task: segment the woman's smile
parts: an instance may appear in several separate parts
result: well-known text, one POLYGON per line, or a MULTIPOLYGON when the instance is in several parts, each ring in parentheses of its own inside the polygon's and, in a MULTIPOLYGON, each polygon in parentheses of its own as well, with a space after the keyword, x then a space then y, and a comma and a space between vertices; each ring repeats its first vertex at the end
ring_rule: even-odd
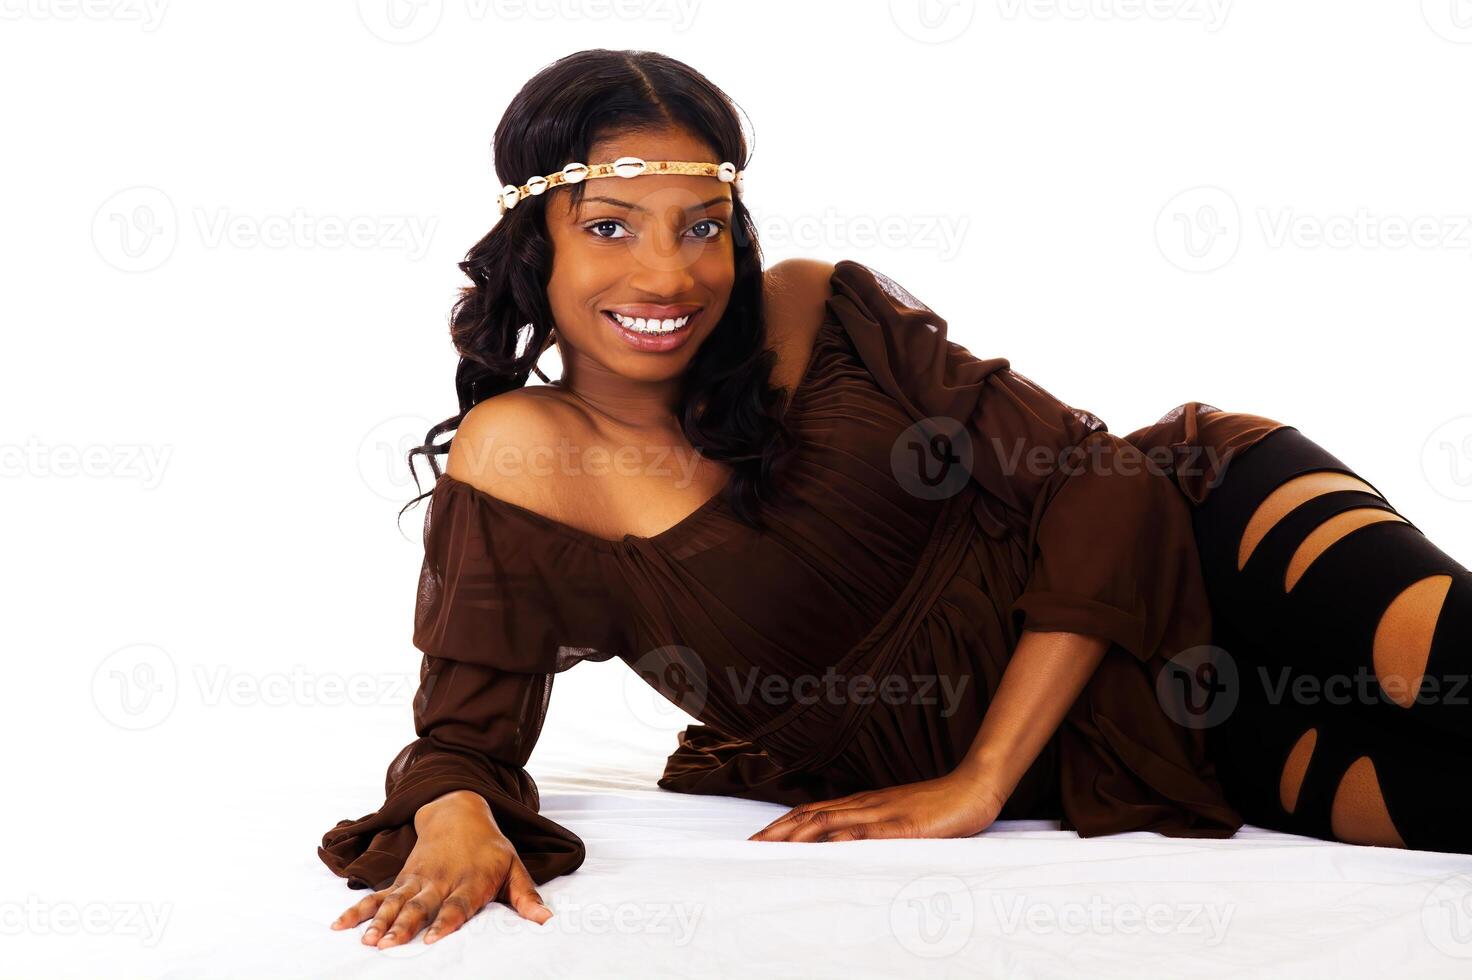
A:
POLYGON ((691 328, 704 308, 687 306, 680 307, 631 306, 602 310, 602 316, 618 337, 631 347, 644 352, 668 352, 683 346, 693 332, 691 328))

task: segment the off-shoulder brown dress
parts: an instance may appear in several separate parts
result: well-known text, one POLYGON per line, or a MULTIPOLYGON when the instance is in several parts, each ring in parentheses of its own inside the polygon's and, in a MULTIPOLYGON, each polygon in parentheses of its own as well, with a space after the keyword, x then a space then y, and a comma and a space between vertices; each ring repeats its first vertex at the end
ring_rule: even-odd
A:
POLYGON ((556 674, 585 659, 619 657, 702 722, 685 728, 658 784, 669 791, 737 796, 789 805, 941 776, 966 755, 1022 629, 1071 631, 1106 637, 1112 644, 1083 694, 1007 803, 1002 818, 1053 818, 1085 837, 1143 829, 1181 837, 1229 837, 1242 825, 1205 753, 1201 731, 1173 723, 1155 694, 1155 678, 1168 658, 1211 640, 1211 620, 1188 505, 1209 494, 1217 461, 1252 444, 1283 423, 1190 402, 1124 439, 1109 433, 1100 418, 1060 401, 996 357, 981 359, 947 339, 946 322, 895 282, 856 261, 836 264, 823 327, 786 411, 802 447, 761 532, 737 521, 719 493, 662 534, 608 541, 440 475, 430 498, 413 642, 424 655, 414 713, 417 736, 390 764, 383 807, 326 832, 318 855, 354 887, 388 887, 412 850, 416 808, 453 789, 479 791, 537 883, 577 869, 586 855, 579 837, 540 814, 536 787, 524 768, 539 734, 556 674))

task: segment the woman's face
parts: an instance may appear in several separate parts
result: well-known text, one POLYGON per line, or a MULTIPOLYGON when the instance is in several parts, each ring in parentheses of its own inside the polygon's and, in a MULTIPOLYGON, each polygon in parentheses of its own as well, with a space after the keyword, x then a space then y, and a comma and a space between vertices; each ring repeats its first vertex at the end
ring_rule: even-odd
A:
MULTIPOLYGON (((610 373, 641 381, 662 381, 679 376, 724 313, 734 281, 731 186, 713 176, 648 174, 630 178, 601 178, 583 183, 584 198, 575 211, 569 190, 549 190, 546 217, 555 253, 548 292, 564 366, 572 360, 592 362, 610 373)), ((588 163, 611 161, 625 155, 648 160, 720 161, 709 147, 679 129, 621 136, 594 144, 588 163)))

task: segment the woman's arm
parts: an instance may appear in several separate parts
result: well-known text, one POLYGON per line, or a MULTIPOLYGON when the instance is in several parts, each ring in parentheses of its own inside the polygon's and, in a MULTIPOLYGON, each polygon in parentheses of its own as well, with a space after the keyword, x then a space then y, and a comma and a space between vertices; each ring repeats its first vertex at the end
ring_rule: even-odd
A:
POLYGON ((1073 632, 1024 630, 965 759, 951 772, 933 779, 797 806, 747 839, 765 841, 828 841, 904 837, 967 837, 983 831, 997 819, 1006 801, 1057 729, 1111 645, 1106 638, 1073 632))
MULTIPOLYGON (((972 835, 998 817, 1000 800, 1009 799, 1102 665, 1116 698, 1137 697, 1124 716, 1139 712, 1127 738, 1157 754, 1161 765, 1136 773, 1118 758, 1119 772, 1110 780, 1098 761, 1088 759, 1058 786, 1065 824, 1086 836, 1144 827, 1184 830, 1207 823, 1230 832, 1240 826, 1208 772, 1195 773, 1204 759, 1200 733, 1172 725, 1151 691, 1156 662, 1209 639, 1209 608, 1187 500, 1141 449, 1108 431, 1102 419, 1053 396, 1000 357, 981 358, 948 339, 946 321, 893 280, 858 262, 836 262, 828 306, 876 384, 915 420, 959 419, 973 449, 966 464, 980 490, 972 511, 988 535, 1028 543, 1013 569, 1026 588, 998 613, 1016 627, 1020 637, 963 763, 940 777, 798 807, 753 837, 762 840, 843 840, 868 837, 972 835), (1104 664, 1106 647, 1128 654, 1139 666, 1122 657, 1104 664), (1093 772, 1109 787, 1086 785, 1093 772), (1112 794, 1112 801, 1088 798, 1098 791, 1112 794)), ((1100 754, 1115 750, 1087 732, 1100 754)))
POLYGON ((1001 808, 1055 732, 1097 668, 1109 646, 1108 639, 1074 632, 1024 630, 969 750, 954 774, 972 782, 1001 808))

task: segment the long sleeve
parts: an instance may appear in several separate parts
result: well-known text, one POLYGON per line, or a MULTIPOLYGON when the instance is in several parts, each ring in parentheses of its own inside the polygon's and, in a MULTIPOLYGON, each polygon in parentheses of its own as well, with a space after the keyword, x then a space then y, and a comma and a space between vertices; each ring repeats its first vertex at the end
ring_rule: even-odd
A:
POLYGON ((385 802, 379 810, 355 821, 343 821, 325 835, 318 853, 329 868, 356 888, 386 888, 398 874, 417 840, 413 820, 419 807, 450 791, 469 789, 486 798, 499 828, 512 842, 528 871, 538 883, 576 870, 585 857, 583 842, 572 832, 541 815, 537 787, 524 768, 541 727, 553 679, 553 674, 518 674, 470 663, 424 656, 420 686, 414 704, 416 740, 404 747, 389 766, 385 782, 385 802))
POLYGON ((324 836, 318 854, 327 866, 356 888, 386 888, 398 874, 417 840, 413 820, 419 807, 448 792, 465 789, 479 792, 537 883, 577 870, 586 856, 583 841, 568 829, 541 815, 538 789, 525 767, 542 728, 555 674, 582 659, 605 659, 613 655, 585 646, 572 651, 556 642, 560 630, 590 616, 585 608, 557 615, 556 596, 577 600, 578 590, 559 590, 555 581, 559 570, 574 578, 577 571, 560 564, 557 552, 545 557, 509 526, 501 537, 490 533, 496 519, 465 485, 442 480, 434 493, 426 519, 425 552, 415 610, 414 644, 423 654, 412 719, 418 738, 403 748, 387 768, 384 806, 358 820, 343 820, 324 836))
POLYGON ((1010 609, 1019 628, 1068 631, 1103 636, 1145 661, 1165 645, 1168 631, 1182 611, 1191 612, 1204 594, 1196 585, 1200 572, 1189 507, 1167 476, 1130 442, 1084 420, 1076 411, 1016 372, 1006 369, 988 379, 987 403, 974 422, 996 446, 1036 454, 1046 475, 1018 503, 1026 515, 1033 563, 1023 592, 1010 609))

